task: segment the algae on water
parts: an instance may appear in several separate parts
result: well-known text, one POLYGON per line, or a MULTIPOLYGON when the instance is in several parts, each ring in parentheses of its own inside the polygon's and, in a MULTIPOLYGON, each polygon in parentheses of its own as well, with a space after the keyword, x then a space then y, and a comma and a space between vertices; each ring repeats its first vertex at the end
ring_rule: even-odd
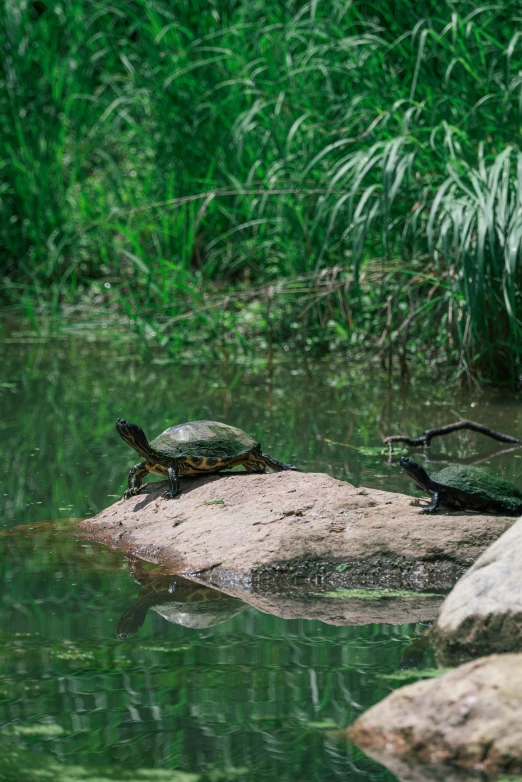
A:
POLYGON ((414 592, 406 590, 398 590, 379 588, 371 589, 355 588, 351 589, 347 588, 339 588, 334 591, 310 593, 311 595, 324 598, 351 599, 357 599, 376 600, 396 598, 407 599, 414 599, 420 597, 428 597, 439 598, 444 596, 440 593, 414 592))
POLYGON ((398 670, 392 673, 386 674, 381 674, 379 678, 385 680, 398 683, 403 682, 422 679, 437 678, 454 669, 451 668, 432 668, 417 669, 413 668, 405 670, 398 670))

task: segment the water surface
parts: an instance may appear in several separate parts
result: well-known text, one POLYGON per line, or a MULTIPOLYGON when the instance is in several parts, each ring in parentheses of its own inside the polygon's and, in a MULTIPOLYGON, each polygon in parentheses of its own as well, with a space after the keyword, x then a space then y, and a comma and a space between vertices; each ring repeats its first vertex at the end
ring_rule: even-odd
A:
MULTIPOLYGON (((263 367, 182 366, 133 358, 131 349, 64 339, 35 344, 6 341, 2 348, 1 404, 4 463, 0 492, 3 504, 0 566, 3 586, 0 608, 0 780, 166 780, 176 782, 235 780, 391 780, 395 777, 365 757, 339 734, 356 716, 395 687, 418 677, 417 668, 433 664, 429 655, 414 652, 424 625, 341 627, 303 619, 284 620, 241 605, 215 623, 180 619, 180 608, 147 611, 139 628, 118 638, 118 624, 145 586, 135 582, 136 570, 122 555, 63 533, 66 519, 90 516, 121 496, 134 455, 113 430, 117 416, 138 422, 152 437, 171 424, 201 418, 222 420, 252 433, 269 453, 311 471, 324 471, 355 484, 417 493, 381 446, 382 436, 402 431, 417 434, 425 428, 467 416, 514 435, 522 431, 520 398, 515 394, 419 380, 405 387, 382 376, 378 368, 357 368, 340 361, 331 364, 277 363, 271 376, 263 367)), ((469 433, 460 433, 431 446, 429 461, 438 468, 453 460, 483 461, 522 485, 521 454, 469 433)))

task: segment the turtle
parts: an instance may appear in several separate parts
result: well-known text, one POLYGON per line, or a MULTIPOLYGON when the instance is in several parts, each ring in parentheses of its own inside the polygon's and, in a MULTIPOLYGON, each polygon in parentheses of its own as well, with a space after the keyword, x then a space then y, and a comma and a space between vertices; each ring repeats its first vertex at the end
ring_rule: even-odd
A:
POLYGON ((177 575, 150 573, 138 565, 129 563, 129 569, 134 580, 142 587, 135 602, 124 611, 117 624, 116 636, 123 639, 137 632, 142 626, 149 608, 170 622, 194 629, 201 629, 214 626, 231 618, 247 608, 247 604, 242 601, 227 594, 196 583, 177 575))
POLYGON ((284 463, 261 451, 261 445, 242 430, 220 422, 201 420, 171 426, 149 443, 142 429, 137 425, 118 418, 116 428, 121 437, 146 460, 129 469, 128 487, 123 496, 124 501, 140 492, 143 478, 148 472, 168 477, 170 485, 163 495, 170 500, 179 492, 179 475, 197 475, 205 473, 214 473, 242 464, 247 472, 264 473, 267 467, 275 471, 298 470, 293 465, 284 463))
POLYGON ((408 457, 401 457, 400 464, 422 490, 432 495, 432 502, 419 513, 435 513, 441 504, 454 508, 507 515, 520 515, 522 511, 522 492, 513 484, 502 476, 487 468, 463 465, 452 465, 430 476, 422 466, 408 457))

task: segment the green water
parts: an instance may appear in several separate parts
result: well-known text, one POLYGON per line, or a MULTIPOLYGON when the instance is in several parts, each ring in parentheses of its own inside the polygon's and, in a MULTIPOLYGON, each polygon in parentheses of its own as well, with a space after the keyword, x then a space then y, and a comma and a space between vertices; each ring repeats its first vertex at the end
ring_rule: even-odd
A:
MULTIPOLYGON (((415 666, 433 664, 429 654, 411 655, 412 643, 422 634, 425 624, 335 626, 316 620, 284 620, 238 604, 215 626, 192 620, 179 625, 180 605, 168 610, 168 583, 132 634, 117 638, 120 619, 148 588, 146 579, 137 585, 123 556, 65 533, 67 519, 92 515, 120 496, 134 455, 113 430, 117 416, 136 421, 153 436, 167 425, 197 418, 219 419, 240 427, 257 437, 267 452, 310 471, 321 470, 358 484, 416 493, 394 462, 388 466, 379 435, 423 429, 464 415, 517 435, 522 429, 520 400, 516 395, 417 381, 406 388, 386 382, 377 368, 351 368, 343 363, 311 366, 279 362, 270 376, 264 368, 186 367, 133 359, 129 348, 116 350, 109 345, 62 339, 34 345, 6 339, 2 345, 0 395, 4 463, 0 491, 2 498, 0 640, 0 780, 34 781, 41 780, 151 780, 181 782, 232 780, 394 780, 393 776, 346 741, 338 731, 395 687, 415 678, 415 666)), ((430 458, 439 466, 452 459, 476 460, 503 448, 465 432, 434 446, 430 458)), ((520 451, 489 457, 488 463, 522 485, 520 451)))

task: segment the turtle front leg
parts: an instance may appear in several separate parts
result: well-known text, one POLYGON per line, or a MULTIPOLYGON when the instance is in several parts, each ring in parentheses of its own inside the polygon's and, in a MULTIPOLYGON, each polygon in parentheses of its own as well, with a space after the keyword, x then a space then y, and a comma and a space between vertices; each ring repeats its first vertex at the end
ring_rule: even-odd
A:
POLYGON ((123 500, 126 500, 138 494, 142 485, 142 479, 148 472, 145 461, 136 465, 129 471, 128 480, 128 487, 123 496, 123 500))
POLYGON ((422 509, 419 513, 426 514, 432 514, 436 512, 438 508, 440 500, 440 492, 434 491, 432 495, 432 501, 427 507, 422 509))
POLYGON ((168 469, 168 475, 170 486, 170 488, 165 491, 163 496, 168 499, 174 498, 180 489, 179 477, 175 466, 170 466, 168 469))

